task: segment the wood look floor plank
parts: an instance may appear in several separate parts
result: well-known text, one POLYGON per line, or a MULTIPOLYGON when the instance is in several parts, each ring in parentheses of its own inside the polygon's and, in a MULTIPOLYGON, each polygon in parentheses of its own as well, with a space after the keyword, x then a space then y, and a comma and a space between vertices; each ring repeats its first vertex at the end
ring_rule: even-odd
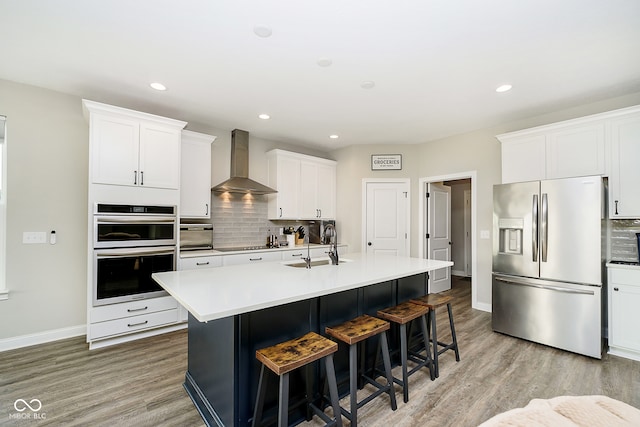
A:
MULTIPOLYGON (((445 292, 455 297, 452 306, 461 358, 460 362, 456 362, 453 352, 449 351, 440 356, 440 377, 432 382, 426 369, 409 377, 410 401, 405 404, 399 398, 397 411, 390 411, 387 396, 381 396, 358 411, 360 425, 376 427, 453 426, 474 426, 503 411, 524 406, 533 398, 550 398, 561 395, 582 395, 603 394, 640 408, 640 362, 605 354, 601 361, 495 333, 491 329, 491 314, 471 309, 470 281, 454 277, 452 290, 445 292)), ((46 419, 36 421, 38 426, 171 426, 202 427, 204 423, 182 386, 187 366, 187 331, 179 331, 107 348, 90 351, 82 337, 0 353, 0 426, 33 426, 35 421, 10 419, 10 414, 16 414, 13 404, 16 399, 40 399, 46 419)), ((446 308, 437 310, 438 334, 441 342, 450 340, 446 308)), ((318 418, 302 426, 319 426, 323 424, 318 418)), ((395 367, 393 373, 400 377, 400 367, 395 367)), ((396 390, 399 396, 402 390, 396 384, 396 390)), ((348 407, 346 398, 340 402, 348 407)))

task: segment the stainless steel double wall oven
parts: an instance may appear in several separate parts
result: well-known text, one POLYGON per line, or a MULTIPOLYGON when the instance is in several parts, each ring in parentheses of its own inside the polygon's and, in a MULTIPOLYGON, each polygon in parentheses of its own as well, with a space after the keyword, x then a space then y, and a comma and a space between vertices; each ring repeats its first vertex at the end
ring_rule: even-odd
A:
POLYGON ((151 278, 151 273, 175 270, 177 253, 177 206, 150 206, 97 203, 94 208, 93 223, 93 261, 94 265, 93 290, 93 305, 97 306, 160 296, 168 294, 151 278))

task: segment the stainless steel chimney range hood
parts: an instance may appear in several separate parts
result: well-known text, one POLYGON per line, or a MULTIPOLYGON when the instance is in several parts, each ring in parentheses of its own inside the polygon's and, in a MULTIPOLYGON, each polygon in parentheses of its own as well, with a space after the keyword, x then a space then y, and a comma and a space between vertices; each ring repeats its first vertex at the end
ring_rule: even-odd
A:
POLYGON ((246 131, 234 129, 231 136, 231 159, 230 178, 215 186, 211 190, 217 193, 229 192, 234 193, 262 195, 266 194, 277 193, 277 191, 267 186, 248 178, 249 166, 249 154, 248 150, 249 138, 249 133, 246 131))

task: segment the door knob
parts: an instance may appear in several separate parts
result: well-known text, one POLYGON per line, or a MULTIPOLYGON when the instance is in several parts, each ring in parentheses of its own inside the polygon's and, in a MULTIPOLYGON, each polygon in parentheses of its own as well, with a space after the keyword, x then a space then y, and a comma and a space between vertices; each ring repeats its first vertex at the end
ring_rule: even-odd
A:
POLYGON ((367 245, 370 246, 372 245, 372 242, 368 242, 367 245))

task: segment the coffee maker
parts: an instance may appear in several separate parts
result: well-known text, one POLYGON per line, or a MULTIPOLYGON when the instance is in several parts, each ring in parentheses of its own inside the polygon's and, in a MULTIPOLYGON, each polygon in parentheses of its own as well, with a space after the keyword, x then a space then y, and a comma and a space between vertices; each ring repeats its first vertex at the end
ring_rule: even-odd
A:
POLYGON ((319 244, 328 244, 331 242, 325 241, 324 234, 325 226, 328 224, 332 224, 335 228, 335 220, 318 220, 309 222, 309 242, 319 244))

